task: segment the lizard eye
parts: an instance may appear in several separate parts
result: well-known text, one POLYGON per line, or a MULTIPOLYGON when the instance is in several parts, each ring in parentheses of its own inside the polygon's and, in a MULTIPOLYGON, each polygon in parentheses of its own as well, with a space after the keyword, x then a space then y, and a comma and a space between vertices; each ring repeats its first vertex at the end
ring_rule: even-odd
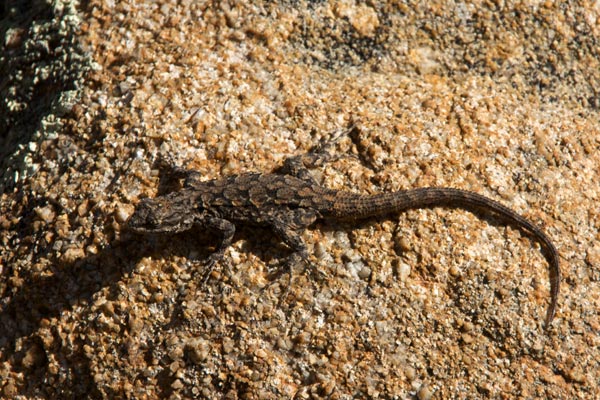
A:
POLYGON ((154 228, 158 227, 161 223, 161 222, 157 215, 152 215, 148 220, 147 222, 150 227, 154 228))

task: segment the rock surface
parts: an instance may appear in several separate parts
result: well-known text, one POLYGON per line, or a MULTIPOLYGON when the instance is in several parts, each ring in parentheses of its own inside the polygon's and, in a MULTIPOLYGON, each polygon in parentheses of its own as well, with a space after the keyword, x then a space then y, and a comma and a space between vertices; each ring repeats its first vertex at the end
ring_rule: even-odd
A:
POLYGON ((500 3, 305 1, 86 1, 33 2, 26 8, 5 4, 1 19, 0 138, 0 397, 13 398, 371 398, 594 398, 600 389, 600 248, 599 242, 600 100, 600 10, 593 2, 559 6, 552 2, 500 3), (339 141, 339 153, 354 154, 313 171, 317 180, 329 187, 369 193, 436 185, 469 189, 499 200, 544 227, 561 254, 563 280, 557 318, 548 333, 542 328, 549 294, 547 263, 535 241, 499 220, 457 209, 413 210, 391 218, 358 224, 320 223, 305 233, 315 268, 296 269, 288 298, 280 298, 289 281, 276 264, 289 252, 270 231, 243 228, 206 284, 201 281, 203 262, 216 244, 210 233, 199 230, 175 236, 135 237, 123 228, 140 198, 175 189, 159 166, 161 160, 198 170, 207 180, 245 171, 270 171, 289 155, 299 154, 354 122, 361 127, 360 137, 339 141))

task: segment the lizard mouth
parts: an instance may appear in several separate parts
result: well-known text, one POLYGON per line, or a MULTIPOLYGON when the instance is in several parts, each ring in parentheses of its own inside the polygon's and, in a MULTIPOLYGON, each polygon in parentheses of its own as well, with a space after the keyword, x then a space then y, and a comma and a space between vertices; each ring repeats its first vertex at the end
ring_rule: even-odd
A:
POLYGON ((155 231, 159 230, 160 223, 159 222, 154 211, 154 207, 150 204, 150 200, 146 199, 141 201, 133 215, 128 219, 127 226, 131 231, 139 233, 155 232, 155 231))

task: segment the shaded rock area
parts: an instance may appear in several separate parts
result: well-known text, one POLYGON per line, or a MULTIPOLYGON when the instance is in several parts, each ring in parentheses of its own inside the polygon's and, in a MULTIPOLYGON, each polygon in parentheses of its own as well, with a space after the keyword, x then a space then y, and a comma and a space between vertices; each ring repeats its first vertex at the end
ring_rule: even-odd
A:
POLYGON ((600 8, 592 2, 513 2, 197 1, 30 1, 18 6, 6 1, 0 8, 0 318, 0 398, 213 398, 218 399, 349 398, 595 398, 600 380, 600 281, 599 208, 600 8), (472 190, 502 202, 544 228, 559 250, 563 277, 557 317, 547 332, 542 325, 549 299, 548 264, 537 243, 521 231, 483 213, 441 208, 416 210, 356 224, 320 222, 302 235, 310 248, 312 267, 296 266, 288 294, 287 270, 279 264, 290 252, 270 230, 243 226, 205 284, 203 264, 219 240, 201 227, 178 235, 138 236, 124 228, 138 201, 179 188, 165 164, 195 169, 207 180, 247 171, 272 171, 287 157, 307 150, 353 124, 361 131, 335 144, 342 157, 312 171, 325 187, 369 193, 442 185, 472 190))

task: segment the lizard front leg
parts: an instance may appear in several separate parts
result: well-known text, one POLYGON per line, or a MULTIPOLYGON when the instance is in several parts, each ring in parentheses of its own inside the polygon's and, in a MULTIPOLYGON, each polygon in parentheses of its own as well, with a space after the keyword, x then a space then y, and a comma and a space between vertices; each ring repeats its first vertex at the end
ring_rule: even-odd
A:
POLYGON ((216 251, 210 255, 205 265, 206 270, 203 275, 203 281, 206 282, 216 263, 222 260, 227 247, 231 245, 235 231, 235 225, 231 222, 225 219, 213 216, 205 216, 203 215, 196 218, 195 223, 197 226, 206 228, 218 232, 221 236, 221 241, 217 247, 216 251))

